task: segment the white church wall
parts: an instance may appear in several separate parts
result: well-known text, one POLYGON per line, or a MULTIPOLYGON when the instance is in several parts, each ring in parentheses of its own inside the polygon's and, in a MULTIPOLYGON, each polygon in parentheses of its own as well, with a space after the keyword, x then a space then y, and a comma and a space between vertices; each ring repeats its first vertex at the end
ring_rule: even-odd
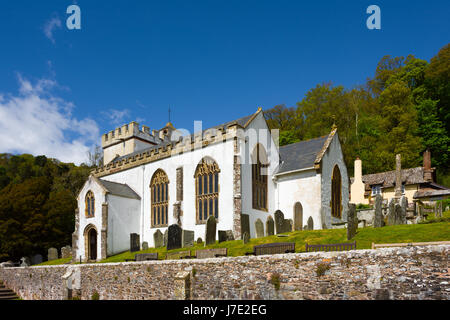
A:
POLYGON ((91 177, 86 183, 83 188, 80 192, 77 200, 78 202, 79 214, 78 247, 76 255, 78 260, 81 255, 83 261, 86 257, 85 247, 84 240, 84 234, 86 227, 90 225, 94 225, 97 231, 97 257, 101 257, 101 238, 102 216, 102 204, 105 203, 105 193, 103 188, 91 177), (95 206, 94 217, 89 217, 89 218, 85 216, 85 198, 88 191, 92 191, 94 194, 95 202, 95 206))
POLYGON ((248 126, 245 131, 248 138, 246 143, 241 145, 241 155, 242 159, 241 178, 242 214, 249 214, 250 230, 250 237, 256 237, 255 223, 258 218, 263 222, 265 229, 265 223, 269 215, 273 215, 276 209, 275 206, 275 185, 272 179, 272 175, 279 163, 279 155, 278 150, 268 128, 262 112, 261 111, 248 126), (255 147, 258 142, 262 144, 267 154, 269 165, 267 172, 269 173, 268 180, 268 211, 253 209, 252 198, 252 170, 250 157, 255 147), (262 133, 257 140, 255 135, 252 132, 262 133))
POLYGON ((342 220, 347 222, 347 217, 349 198, 349 180, 346 166, 344 160, 343 154, 337 133, 336 133, 322 159, 321 167, 322 179, 322 207, 323 213, 322 217, 326 221, 322 221, 321 226, 324 222, 328 228, 331 228, 332 221, 330 204, 331 200, 331 188, 332 174, 334 166, 338 165, 341 175, 342 180, 341 183, 342 215, 342 220))
POLYGON ((306 225, 310 216, 313 220, 313 225, 314 229, 321 229, 321 175, 317 173, 315 169, 301 171, 277 176, 276 205, 279 210, 283 212, 285 219, 292 219, 294 222, 294 207, 296 202, 300 202, 303 208, 302 227, 306 225))
POLYGON ((107 255, 113 255, 130 249, 130 233, 140 233, 140 213, 141 211, 140 200, 122 197, 109 194, 107 195, 108 211, 108 225, 107 248, 107 255))
POLYGON ((156 170, 161 169, 167 174, 169 180, 168 225, 176 223, 173 213, 173 206, 176 201, 176 169, 183 166, 183 196, 182 207, 183 214, 182 219, 182 228, 188 230, 194 230, 196 240, 199 236, 205 241, 205 224, 196 224, 195 189, 195 181, 194 176, 196 168, 203 157, 208 156, 214 159, 217 163, 220 169, 219 178, 219 216, 217 230, 232 230, 233 222, 233 161, 234 139, 223 143, 214 144, 207 147, 188 152, 150 163, 134 168, 103 177, 102 179, 114 182, 127 184, 141 197, 140 222, 141 227, 138 233, 141 235, 141 242, 147 241, 150 246, 154 246, 153 234, 159 229, 163 234, 168 227, 158 228, 151 228, 151 218, 150 214, 151 206, 150 183, 152 177, 156 170))

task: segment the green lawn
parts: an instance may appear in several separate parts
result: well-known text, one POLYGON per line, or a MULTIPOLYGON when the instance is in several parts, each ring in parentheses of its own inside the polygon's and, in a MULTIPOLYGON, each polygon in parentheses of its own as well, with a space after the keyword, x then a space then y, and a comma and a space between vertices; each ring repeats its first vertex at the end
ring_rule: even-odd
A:
POLYGON ((37 266, 54 265, 59 265, 69 263, 72 259, 70 256, 69 258, 59 259, 52 260, 50 261, 46 261, 40 264, 34 265, 32 266, 37 266))
MULTIPOLYGON (((250 242, 244 245, 242 240, 229 241, 207 246, 194 244, 195 247, 172 250, 169 252, 174 252, 186 250, 191 250, 191 254, 194 255, 197 249, 211 248, 228 248, 228 256, 240 256, 252 251, 254 245, 275 242, 295 242, 296 246, 296 252, 305 252, 305 243, 312 244, 327 244, 357 241, 357 249, 370 249, 373 243, 398 243, 440 241, 450 241, 450 221, 443 222, 439 222, 409 225, 388 226, 381 228, 374 228, 370 227, 359 229, 356 236, 350 241, 346 240, 346 229, 315 230, 286 233, 287 237, 272 236, 261 238, 251 239, 250 242)), ((116 262, 122 262, 126 259, 133 259, 136 253, 142 253, 159 252, 159 259, 164 259, 167 252, 166 248, 151 248, 147 250, 136 252, 126 252, 107 258, 99 263, 116 262)), ((446 212, 446 217, 450 217, 450 212, 446 212)))

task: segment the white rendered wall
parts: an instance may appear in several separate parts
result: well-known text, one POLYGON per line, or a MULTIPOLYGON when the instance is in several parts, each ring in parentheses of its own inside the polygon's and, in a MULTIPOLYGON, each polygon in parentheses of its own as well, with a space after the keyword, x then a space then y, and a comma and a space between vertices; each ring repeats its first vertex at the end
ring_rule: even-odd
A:
POLYGON ((248 126, 245 131, 247 137, 247 141, 245 144, 241 143, 241 159, 242 163, 241 170, 241 187, 242 209, 242 214, 249 214, 250 230, 250 235, 252 238, 256 237, 255 222, 259 217, 264 225, 264 230, 266 227, 266 220, 269 215, 273 215, 276 210, 274 198, 275 190, 275 185, 272 179, 272 174, 279 165, 279 154, 278 149, 270 134, 270 132, 263 115, 261 111, 248 126), (250 160, 250 156, 254 149, 257 143, 261 143, 266 151, 269 162, 267 184, 268 182, 268 211, 253 209, 252 200, 252 169, 250 160), (256 140, 252 132, 261 129, 263 131, 256 131, 261 133, 256 140), (267 137, 264 136, 264 131, 267 135, 267 137))
POLYGON ((317 173, 315 169, 297 172, 278 176, 277 182, 276 198, 277 208, 283 212, 285 219, 292 219, 294 222, 294 207, 296 202, 300 202, 303 208, 302 227, 306 225, 309 217, 312 217, 314 229, 321 229, 321 175, 317 173))
POLYGON ((108 225, 107 248, 107 256, 130 250, 130 233, 140 233, 140 213, 141 209, 140 200, 128 198, 107 194, 108 212, 108 225))
POLYGON ((219 214, 217 230, 232 230, 233 226, 233 161, 234 139, 223 143, 213 144, 207 147, 188 152, 150 163, 134 168, 109 175, 101 178, 109 181, 127 184, 130 187, 141 197, 140 222, 140 242, 147 241, 150 247, 154 246, 153 234, 159 229, 163 234, 168 227, 160 228, 151 228, 151 218, 150 211, 151 207, 150 184, 151 179, 156 170, 161 169, 168 175, 169 183, 168 217, 169 225, 176 223, 173 213, 173 206, 176 201, 176 169, 183 166, 183 177, 182 228, 186 230, 192 230, 195 234, 195 239, 200 237, 205 241, 205 224, 196 224, 195 189, 195 181, 194 176, 197 165, 203 157, 208 156, 214 159, 217 163, 220 169, 219 178, 219 214))
POLYGON ((102 205, 105 201, 105 195, 104 190, 91 176, 84 186, 79 194, 77 201, 78 201, 79 215, 78 243, 78 248, 76 254, 76 258, 78 261, 81 255, 83 261, 86 257, 84 238, 84 232, 87 226, 91 224, 94 225, 97 231, 97 258, 99 259, 101 256, 101 238, 102 216, 102 205), (95 208, 94 217, 87 218, 85 215, 85 198, 88 191, 92 191, 94 193, 95 201, 95 208))

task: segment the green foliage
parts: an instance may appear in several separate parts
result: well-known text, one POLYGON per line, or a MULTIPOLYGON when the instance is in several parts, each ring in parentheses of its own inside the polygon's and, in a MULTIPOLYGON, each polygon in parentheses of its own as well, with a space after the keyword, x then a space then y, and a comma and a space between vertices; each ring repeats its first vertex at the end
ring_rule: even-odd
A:
POLYGON ((0 261, 11 260, 17 261, 20 257, 39 253, 46 257, 49 246, 58 248, 71 243, 71 234, 74 229, 74 212, 77 204, 75 197, 87 178, 91 169, 84 165, 78 167, 73 164, 62 163, 54 159, 49 159, 43 156, 0 154, 0 261))
POLYGON ((395 154, 400 153, 402 157, 402 164, 404 168, 419 166, 422 162, 422 153, 428 148, 432 154, 432 165, 437 167, 438 181, 450 182, 450 136, 449 132, 450 116, 450 45, 446 45, 429 63, 410 55, 406 57, 397 57, 385 56, 378 63, 374 77, 363 86, 347 89, 342 86, 334 86, 330 83, 320 84, 310 90, 295 108, 279 105, 264 112, 270 129, 280 129, 280 146, 329 134, 334 123, 338 126, 338 134, 342 147, 345 161, 349 172, 353 171, 354 159, 358 156, 364 162, 363 169, 364 174, 393 170, 395 166, 395 154))
POLYGON ((356 209, 371 209, 372 207, 372 206, 368 204, 364 204, 360 203, 356 205, 356 209))
POLYGON ((280 288, 280 275, 277 273, 272 273, 271 276, 270 281, 274 286, 275 290, 279 290, 280 288))
POLYGON ((319 277, 323 276, 330 268, 330 264, 328 263, 319 263, 316 267, 316 275, 319 277))
POLYGON ((91 297, 91 300, 99 300, 99 293, 96 291, 94 291, 91 297))

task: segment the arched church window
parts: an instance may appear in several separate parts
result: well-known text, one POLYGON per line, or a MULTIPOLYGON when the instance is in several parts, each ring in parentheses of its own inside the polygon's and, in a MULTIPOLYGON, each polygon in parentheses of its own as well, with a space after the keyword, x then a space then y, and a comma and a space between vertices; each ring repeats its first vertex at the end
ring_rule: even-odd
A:
POLYGON ((88 191, 85 198, 85 216, 88 217, 94 217, 95 213, 95 200, 94 195, 92 191, 88 191))
POLYGON ((335 165, 332 175, 332 183, 331 202, 331 215, 337 218, 341 218, 342 216, 341 192, 342 184, 341 174, 338 165, 335 165))
POLYGON ((253 209, 261 210, 266 211, 268 210, 267 173, 265 171, 267 167, 267 158, 266 153, 264 148, 261 144, 257 144, 252 155, 252 205, 253 209))
POLYGON ((213 159, 206 157, 201 160, 197 167, 194 175, 196 188, 196 218, 197 224, 201 223, 205 223, 209 216, 214 215, 216 219, 218 219, 219 211, 218 203, 219 187, 219 174, 220 170, 217 164, 213 159))
POLYGON ((169 181, 166 173, 163 170, 159 169, 153 174, 150 185, 151 197, 151 227, 164 227, 168 225, 168 187, 169 181))

